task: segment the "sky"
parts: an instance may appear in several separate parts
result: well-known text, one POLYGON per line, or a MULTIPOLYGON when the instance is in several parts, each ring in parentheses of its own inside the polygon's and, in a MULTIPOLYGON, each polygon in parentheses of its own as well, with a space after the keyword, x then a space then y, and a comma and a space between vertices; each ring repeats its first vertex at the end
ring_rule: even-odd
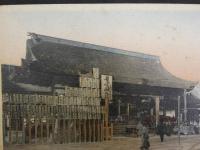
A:
POLYGON ((162 64, 167 70, 177 77, 188 80, 200 81, 200 5, 168 4, 130 4, 96 5, 94 4, 90 5, 86 4, 82 5, 75 4, 73 5, 39 5, 9 6, 0 6, 0 62, 4 64, 9 64, 20 65, 21 59, 25 57, 26 47, 27 32, 31 32, 68 39, 77 41, 86 42, 99 45, 123 49, 136 52, 140 52, 159 56, 162 64))

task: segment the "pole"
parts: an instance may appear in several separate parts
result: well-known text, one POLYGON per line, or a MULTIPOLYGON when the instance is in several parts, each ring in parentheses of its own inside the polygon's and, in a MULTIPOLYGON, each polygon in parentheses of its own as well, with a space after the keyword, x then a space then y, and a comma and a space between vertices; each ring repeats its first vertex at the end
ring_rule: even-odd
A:
POLYGON ((180 144, 180 96, 178 96, 178 136, 179 146, 180 144))
POLYGON ((186 124, 187 120, 187 93, 185 88, 184 93, 184 121, 186 124))
POLYGON ((3 105, 2 92, 2 78, 1 77, 2 73, 1 64, 0 65, 0 140, 1 138, 0 143, 0 149, 4 150, 3 149, 3 137, 4 139, 3 134, 3 125, 2 127, 3 121, 3 107, 2 109, 3 105))
POLYGON ((119 98, 118 103, 118 116, 122 115, 121 114, 121 102, 119 98))
POLYGON ((128 118, 127 119, 129 120, 129 111, 130 113, 129 103, 127 103, 127 116, 128 118))
POLYGON ((159 119, 160 103, 160 98, 161 97, 157 96, 155 98, 155 108, 156 122, 156 127, 158 125, 159 119))

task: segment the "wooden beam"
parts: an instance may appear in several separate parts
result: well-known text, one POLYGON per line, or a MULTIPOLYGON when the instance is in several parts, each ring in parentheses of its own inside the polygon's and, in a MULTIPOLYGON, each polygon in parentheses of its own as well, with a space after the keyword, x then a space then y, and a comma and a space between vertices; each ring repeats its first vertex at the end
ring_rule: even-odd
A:
POLYGON ((86 126, 86 119, 84 119, 83 122, 83 127, 84 137, 84 141, 86 144, 87 139, 86 126))

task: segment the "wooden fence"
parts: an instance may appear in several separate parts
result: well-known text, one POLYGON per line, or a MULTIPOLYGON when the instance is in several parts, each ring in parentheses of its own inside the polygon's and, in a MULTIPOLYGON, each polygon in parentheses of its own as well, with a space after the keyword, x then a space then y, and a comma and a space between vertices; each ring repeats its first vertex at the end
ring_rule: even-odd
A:
POLYGON ((5 94, 4 97, 3 109, 4 129, 4 143, 14 144, 37 143, 66 143, 89 142, 95 142, 102 141, 104 137, 103 124, 103 108, 100 104, 100 100, 95 98, 93 99, 87 98, 78 100, 78 98, 63 96, 53 96, 37 95, 15 94, 5 94))

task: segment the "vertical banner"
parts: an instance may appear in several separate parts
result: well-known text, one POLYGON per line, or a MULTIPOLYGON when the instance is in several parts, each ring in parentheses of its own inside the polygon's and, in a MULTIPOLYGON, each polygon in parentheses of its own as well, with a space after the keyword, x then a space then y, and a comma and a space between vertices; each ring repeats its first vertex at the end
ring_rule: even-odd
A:
POLYGON ((107 95, 109 100, 112 100, 112 76, 106 75, 101 75, 101 96, 104 100, 106 95, 107 95))

